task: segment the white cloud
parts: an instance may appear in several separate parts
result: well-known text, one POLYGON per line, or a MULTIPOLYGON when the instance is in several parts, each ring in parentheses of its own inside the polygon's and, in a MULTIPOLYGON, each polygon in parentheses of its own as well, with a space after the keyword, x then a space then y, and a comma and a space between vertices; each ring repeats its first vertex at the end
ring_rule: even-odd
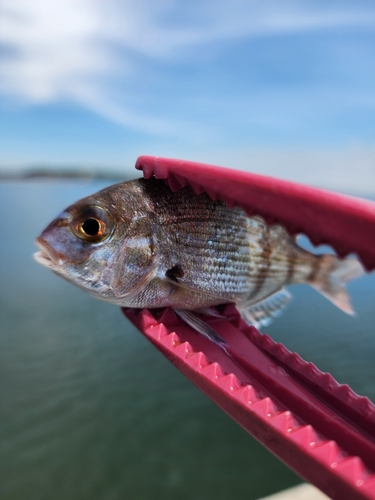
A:
POLYGON ((198 158, 189 158, 194 160, 262 174, 286 179, 292 181, 353 194, 374 196, 375 176, 375 147, 358 144, 354 144, 343 148, 312 149, 307 148, 291 149, 284 148, 264 149, 247 149, 224 151, 201 151, 198 158))
POLYGON ((67 96, 88 76, 93 77, 110 69, 112 62, 109 55, 93 45, 92 35, 98 31, 99 26, 97 13, 92 9, 88 1, 60 0, 55 1, 41 0, 30 2, 26 0, 6 1, 3 19, 4 28, 0 31, 0 40, 10 51, 2 63, 2 72, 1 85, 3 92, 13 93, 30 101, 43 102, 67 96))
POLYGON ((359 2, 355 5, 342 2, 296 1, 291 0, 277 1, 203 1, 194 3, 179 1, 128 0, 124 2, 117 0, 3 0, 2 27, 0 31, 0 43, 4 48, 4 55, 0 68, 0 92, 28 104, 68 101, 76 102, 115 122, 148 132, 165 135, 178 130, 180 134, 195 129, 196 125, 183 123, 141 112, 126 94, 126 89, 120 96, 112 89, 111 82, 116 79, 126 85, 129 80, 143 77, 135 61, 140 56, 156 60, 178 61, 191 58, 194 50, 201 50, 204 45, 231 39, 313 30, 348 25, 370 25, 375 23, 375 11, 365 2, 359 2))

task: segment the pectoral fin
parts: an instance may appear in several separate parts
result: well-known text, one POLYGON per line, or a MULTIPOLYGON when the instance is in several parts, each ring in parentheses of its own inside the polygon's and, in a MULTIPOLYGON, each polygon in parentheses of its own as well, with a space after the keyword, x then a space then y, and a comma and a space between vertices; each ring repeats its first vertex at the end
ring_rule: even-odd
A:
POLYGON ((180 288, 189 292, 196 293, 210 298, 210 301, 218 304, 228 302, 228 299, 212 293, 206 290, 202 290, 202 289, 185 282, 184 279, 179 277, 178 274, 171 274, 178 266, 174 266, 165 272, 164 280, 168 282, 176 288, 180 288))

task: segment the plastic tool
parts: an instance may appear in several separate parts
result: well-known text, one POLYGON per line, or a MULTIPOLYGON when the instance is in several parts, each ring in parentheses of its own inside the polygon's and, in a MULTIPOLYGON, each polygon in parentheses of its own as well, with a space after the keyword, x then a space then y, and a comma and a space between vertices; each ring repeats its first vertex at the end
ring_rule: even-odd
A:
MULTIPOLYGON (((375 499, 375 407, 368 398, 356 395, 348 386, 338 384, 330 374, 320 372, 313 364, 309 363, 244 322, 233 305, 223 306, 224 319, 207 317, 207 321, 229 344, 229 355, 185 324, 169 309, 157 310, 123 309, 124 313, 157 348, 186 376, 245 429, 307 481, 318 487, 331 498, 340 500, 375 499)), ((230 206, 240 205, 249 215, 260 214, 269 224, 280 223, 292 234, 303 233, 315 244, 326 243, 332 246, 341 257, 354 251, 369 271, 375 268, 375 203, 268 177, 187 161, 144 156, 137 159, 136 168, 142 170, 145 178, 154 176, 165 180, 173 191, 189 184, 197 194, 205 191, 213 199, 221 198, 230 206)))

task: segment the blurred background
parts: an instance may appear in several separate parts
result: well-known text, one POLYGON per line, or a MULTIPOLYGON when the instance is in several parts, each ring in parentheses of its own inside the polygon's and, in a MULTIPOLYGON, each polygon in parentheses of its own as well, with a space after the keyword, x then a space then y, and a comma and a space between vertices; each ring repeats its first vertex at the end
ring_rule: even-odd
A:
MULTIPOLYGON (((180 375, 124 318, 117 307, 96 301, 33 262, 34 238, 65 206, 113 182, 135 177, 134 160, 142 154, 182 158, 262 173, 375 199, 375 6, 372 1, 318 0, 208 1, 32 0, 3 0, 0 13, 0 213, 0 280, 1 460, 3 475, 0 491, 1 499, 229 499, 256 499, 301 481, 180 375)), ((361 394, 375 400, 374 274, 353 282, 349 288, 358 317, 348 318, 307 286, 292 289, 294 300, 284 315, 265 331, 361 394)))

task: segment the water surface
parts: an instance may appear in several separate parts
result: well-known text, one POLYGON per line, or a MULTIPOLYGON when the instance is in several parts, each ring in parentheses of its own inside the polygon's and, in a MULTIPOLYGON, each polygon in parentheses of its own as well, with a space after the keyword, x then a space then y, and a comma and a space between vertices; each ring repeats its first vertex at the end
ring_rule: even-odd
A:
MULTIPOLYGON (((77 182, 28 182, 0 183, 1 232, 0 249, 0 297, 1 319, 0 341, 1 399, 1 457, 2 477, 0 495, 2 499, 68 500, 179 499, 200 500, 255 499, 295 484, 300 480, 220 410, 163 358, 122 315, 115 306, 99 302, 34 262, 31 256, 36 249, 32 241, 53 217, 70 203, 103 187, 109 183, 94 181, 77 182)), ((350 384, 356 392, 375 400, 375 334, 375 277, 371 275, 354 282, 349 286, 358 318, 348 317, 307 286, 292 288, 294 300, 283 316, 266 330, 275 339, 332 374, 341 382, 350 384)))

